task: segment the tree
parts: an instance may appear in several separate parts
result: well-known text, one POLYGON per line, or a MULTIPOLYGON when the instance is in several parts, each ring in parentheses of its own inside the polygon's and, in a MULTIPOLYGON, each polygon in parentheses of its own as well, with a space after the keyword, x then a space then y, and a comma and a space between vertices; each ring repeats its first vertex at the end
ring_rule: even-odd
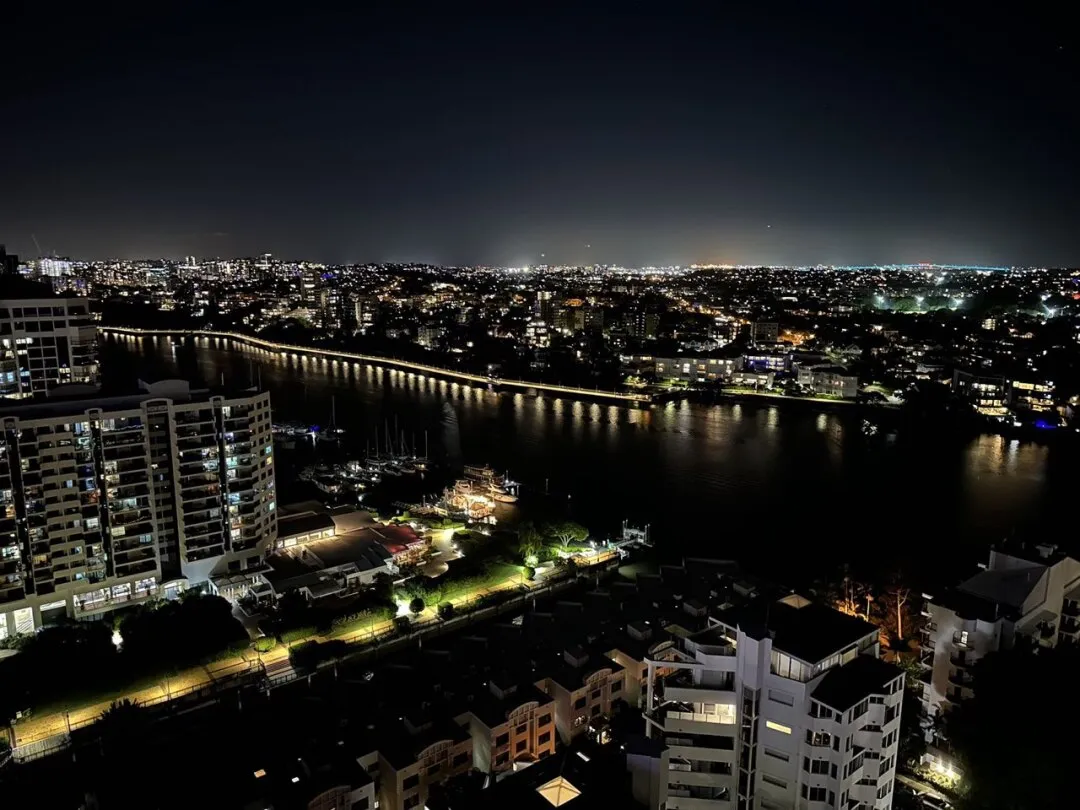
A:
POLYGON ((135 700, 125 698, 113 702, 100 716, 97 726, 103 750, 106 754, 138 748, 143 734, 149 729, 150 721, 145 709, 135 700))
POLYGON ((532 521, 523 521, 518 528, 518 549, 523 558, 538 555, 543 547, 543 536, 532 521))
POLYGON ((554 524, 551 524, 546 527, 546 534, 561 545, 566 546, 581 545, 588 539, 589 535, 588 529, 581 525, 571 521, 567 521, 554 524))
MULTIPOLYGON (((911 589, 902 583, 900 574, 897 574, 886 590, 885 594, 888 613, 886 620, 886 626, 893 630, 898 644, 898 648, 902 648, 905 637, 905 618, 909 616, 910 611, 909 604, 911 593, 911 589)), ((907 629, 910 631, 914 630, 913 621, 907 621, 907 629)))
POLYGON ((945 732, 954 750, 964 777, 960 787, 966 806, 983 810, 1021 810, 1062 807, 1064 798, 1074 793, 1075 748, 1067 742, 1069 731, 1080 725, 1080 696, 1075 687, 1075 677, 1080 668, 1080 650, 1068 644, 1035 653, 1017 649, 988 655, 972 668, 974 697, 965 700, 945 715, 945 732), (1024 707, 1021 697, 1028 684, 1038 689, 1039 696, 1032 696, 1033 704, 1024 707))
POLYGON ((412 614, 417 615, 423 612, 426 606, 423 598, 418 596, 413 598, 409 604, 409 609, 412 614))

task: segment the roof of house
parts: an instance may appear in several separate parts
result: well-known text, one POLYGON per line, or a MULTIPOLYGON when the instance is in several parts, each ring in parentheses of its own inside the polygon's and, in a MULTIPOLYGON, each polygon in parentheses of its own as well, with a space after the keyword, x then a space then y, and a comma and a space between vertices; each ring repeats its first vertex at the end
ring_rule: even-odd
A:
POLYGON ((305 549, 311 554, 326 568, 336 568, 352 564, 357 570, 364 571, 384 567, 391 558, 391 553, 367 533, 354 532, 349 534, 315 541, 306 545, 305 549))
POLYGON ((372 533, 381 544, 392 554, 400 554, 425 542, 410 526, 398 526, 382 526, 374 527, 364 530, 372 533))
POLYGON ((506 774, 485 790, 479 792, 469 806, 478 809, 512 807, 516 810, 549 810, 564 806, 570 810, 587 810, 594 808, 630 807, 634 804, 630 788, 630 778, 619 752, 591 750, 587 753, 565 749, 554 756, 548 757, 514 773, 506 774))
POLYGON ((417 762, 421 753, 434 744, 444 740, 456 744, 471 739, 468 731, 449 720, 443 717, 426 722, 414 731, 410 731, 404 724, 391 728, 384 734, 380 734, 376 746, 381 756, 398 771, 417 762))
POLYGON ((490 729, 505 723, 509 714, 526 703, 537 702, 542 706, 550 703, 554 700, 533 684, 527 683, 515 687, 501 698, 487 690, 476 693, 468 708, 482 723, 490 729))
POLYGON ((625 670, 621 665, 603 656, 590 654, 586 663, 579 667, 568 664, 560 653, 557 661, 553 661, 552 668, 548 671, 550 680, 568 691, 575 691, 583 687, 588 677, 603 669, 610 669, 613 675, 625 670))
POLYGON ((278 523, 278 539, 284 539, 294 537, 335 528, 335 523, 331 516, 324 512, 309 511, 293 514, 279 516, 278 523))
POLYGON ((857 655, 854 660, 844 665, 830 669, 812 693, 812 697, 832 708, 842 712, 871 695, 883 695, 887 684, 901 675, 902 671, 897 667, 871 655, 857 655))

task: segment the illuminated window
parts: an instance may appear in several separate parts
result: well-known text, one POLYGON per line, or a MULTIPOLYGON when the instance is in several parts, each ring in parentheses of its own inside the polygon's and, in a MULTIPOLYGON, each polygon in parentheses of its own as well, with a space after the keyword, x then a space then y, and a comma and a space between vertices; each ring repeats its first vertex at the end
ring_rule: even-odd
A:
POLYGON ((766 720, 766 727, 772 730, 790 735, 792 732, 791 728, 785 725, 774 722, 770 720, 766 720))

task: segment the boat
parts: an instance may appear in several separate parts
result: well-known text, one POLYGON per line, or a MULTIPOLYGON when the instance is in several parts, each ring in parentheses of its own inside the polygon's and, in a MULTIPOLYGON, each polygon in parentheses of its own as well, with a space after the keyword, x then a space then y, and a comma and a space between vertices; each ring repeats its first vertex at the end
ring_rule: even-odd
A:
POLYGON ((341 440, 345 433, 345 429, 337 425, 336 420, 336 397, 332 395, 331 402, 331 419, 327 428, 320 435, 320 440, 325 441, 335 442, 341 440))

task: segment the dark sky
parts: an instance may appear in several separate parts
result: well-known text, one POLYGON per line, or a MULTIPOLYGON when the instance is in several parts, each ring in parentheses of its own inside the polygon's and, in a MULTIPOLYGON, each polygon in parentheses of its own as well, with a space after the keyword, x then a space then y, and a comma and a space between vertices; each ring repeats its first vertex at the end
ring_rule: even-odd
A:
POLYGON ((320 3, 195 3, 141 3, 141 12, 64 16, 53 3, 5 12, 0 107, 0 241, 26 256, 36 255, 32 233, 46 253, 78 257, 273 254, 329 261, 419 260, 446 263, 604 262, 632 264, 708 261, 777 263, 926 261, 1001 264, 1080 264, 1080 39, 1068 18, 1007 16, 984 7, 971 16, 902 10, 909 4, 800 3, 790 14, 769 3, 769 13, 679 11, 680 4, 586 4, 572 11, 476 16, 455 13, 456 4, 404 4, 347 13, 318 11, 320 3), (653 16, 625 13, 634 6, 677 9, 653 16))

